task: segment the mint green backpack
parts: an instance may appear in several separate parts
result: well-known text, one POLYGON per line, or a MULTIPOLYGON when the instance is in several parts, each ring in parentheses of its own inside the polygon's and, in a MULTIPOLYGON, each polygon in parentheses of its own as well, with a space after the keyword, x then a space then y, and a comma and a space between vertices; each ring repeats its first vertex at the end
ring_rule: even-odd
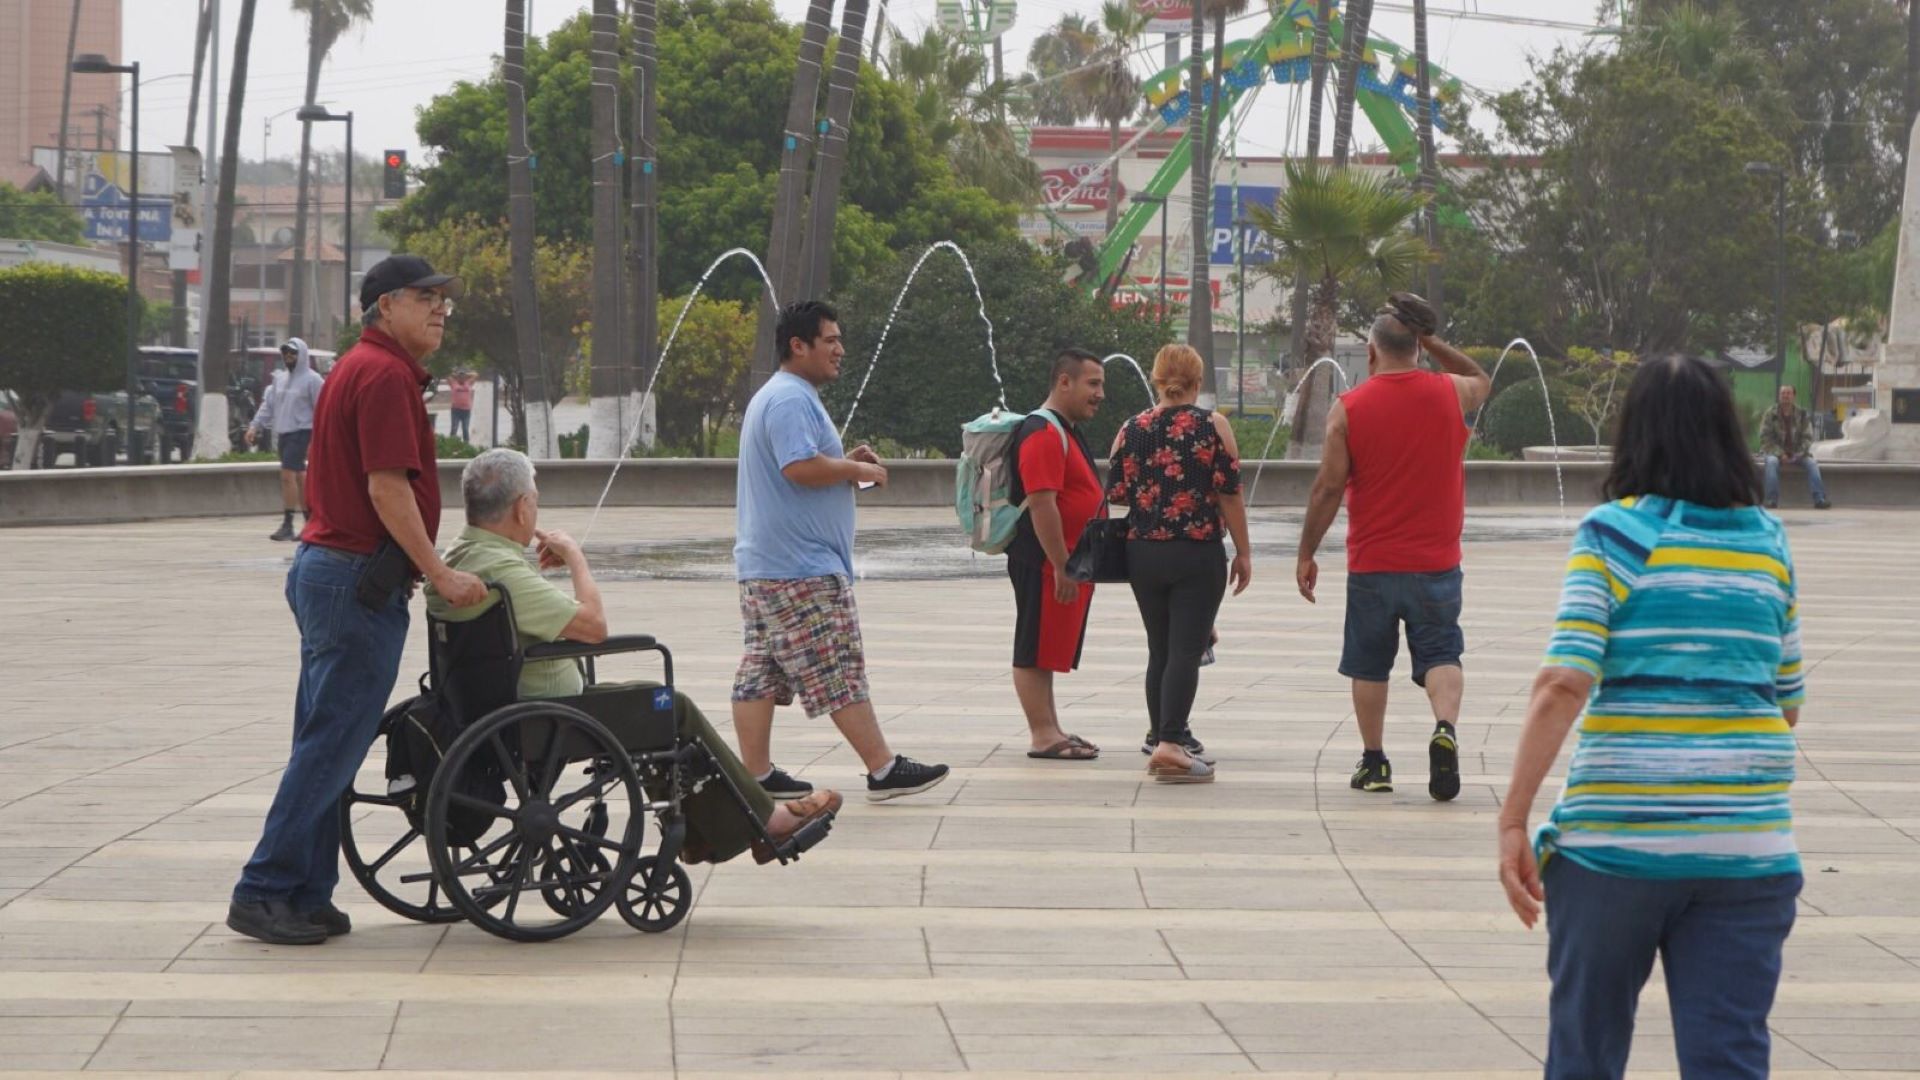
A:
POLYGON ((1043 416, 1061 438, 1064 451, 1072 452, 1068 434, 1050 411, 1038 410, 1030 415, 998 408, 962 425, 962 452, 957 464, 955 509, 961 527, 968 535, 970 549, 987 554, 1002 554, 1015 535, 1019 521, 1026 508, 1024 499, 1018 506, 1010 501, 1010 485, 1018 465, 1011 453, 1017 429, 1031 415, 1043 416))

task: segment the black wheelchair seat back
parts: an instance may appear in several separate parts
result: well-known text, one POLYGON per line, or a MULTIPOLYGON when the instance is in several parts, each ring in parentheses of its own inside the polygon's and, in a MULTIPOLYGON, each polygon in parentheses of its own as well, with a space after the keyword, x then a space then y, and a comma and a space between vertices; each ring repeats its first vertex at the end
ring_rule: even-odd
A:
POLYGON ((466 727, 488 713, 517 701, 522 659, 509 596, 503 587, 490 583, 489 590, 498 596, 497 602, 472 620, 456 621, 429 618, 429 680, 431 688, 458 727, 466 727))

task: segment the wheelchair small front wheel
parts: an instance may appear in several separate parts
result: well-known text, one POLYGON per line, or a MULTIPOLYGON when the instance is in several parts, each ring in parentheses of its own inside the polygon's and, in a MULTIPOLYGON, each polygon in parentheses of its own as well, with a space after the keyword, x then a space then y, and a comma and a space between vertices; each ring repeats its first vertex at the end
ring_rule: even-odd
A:
POLYGON ((676 862, 667 864, 665 881, 657 891, 648 884, 660 859, 657 854, 642 857, 631 876, 617 892, 615 904, 624 920, 635 929, 648 933, 662 933, 678 925, 691 910, 693 899, 691 880, 685 869, 676 862))
POLYGON ((638 859, 645 804, 636 770, 628 753, 602 724, 583 712, 557 702, 529 701, 502 708, 473 723, 449 748, 428 791, 426 833, 435 876, 451 901, 476 927, 515 941, 544 941, 564 937, 591 923, 615 902, 615 884, 630 876, 638 859))

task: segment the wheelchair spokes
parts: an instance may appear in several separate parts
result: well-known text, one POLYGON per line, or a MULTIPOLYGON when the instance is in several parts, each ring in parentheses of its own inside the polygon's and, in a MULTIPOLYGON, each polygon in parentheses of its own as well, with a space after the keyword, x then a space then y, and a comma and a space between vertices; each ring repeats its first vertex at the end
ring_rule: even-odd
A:
POLYGON ((434 869, 452 904, 483 930, 515 940, 548 940, 569 934, 595 919, 612 904, 638 861, 644 803, 631 757, 601 724, 561 703, 529 701, 492 712, 468 728, 447 751, 428 796, 427 838, 434 869), (488 815, 488 834, 469 856, 462 857, 450 847, 449 813, 488 815), (455 788, 457 778, 477 772, 501 781, 499 804, 455 788), (590 779, 558 799, 550 798, 569 763, 591 762, 590 779), (607 836, 607 822, 616 810, 624 822, 617 837, 607 836), (544 903, 526 904, 527 892, 537 892, 544 903))
POLYGON ((407 812, 412 800, 387 793, 383 768, 385 737, 414 701, 400 703, 382 717, 369 773, 358 774, 342 796, 338 809, 342 856, 353 876, 377 903, 403 917, 424 923, 456 922, 463 917, 434 882, 421 822, 407 812), (380 853, 370 860, 362 855, 363 848, 380 853))

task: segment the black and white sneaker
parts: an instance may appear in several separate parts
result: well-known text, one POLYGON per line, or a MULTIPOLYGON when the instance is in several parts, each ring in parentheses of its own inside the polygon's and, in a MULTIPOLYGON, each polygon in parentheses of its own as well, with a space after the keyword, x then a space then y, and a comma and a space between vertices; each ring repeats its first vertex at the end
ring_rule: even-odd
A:
POLYGON ((885 779, 875 780, 870 774, 867 779, 867 797, 869 802, 879 802, 920 793, 933 788, 946 778, 950 770, 946 764, 928 765, 897 755, 885 779))
POLYGON ((810 783, 795 778, 776 766, 771 771, 768 776, 758 782, 769 797, 777 801, 789 801, 803 798, 814 791, 814 787, 810 783))
MULTIPOLYGON (((1216 757, 1207 753, 1203 743, 1189 732, 1179 743, 1191 756, 1210 766, 1217 764, 1216 757)), ((1158 739, 1150 732, 1144 739, 1141 748, 1141 754, 1151 756, 1158 744, 1158 739)))

